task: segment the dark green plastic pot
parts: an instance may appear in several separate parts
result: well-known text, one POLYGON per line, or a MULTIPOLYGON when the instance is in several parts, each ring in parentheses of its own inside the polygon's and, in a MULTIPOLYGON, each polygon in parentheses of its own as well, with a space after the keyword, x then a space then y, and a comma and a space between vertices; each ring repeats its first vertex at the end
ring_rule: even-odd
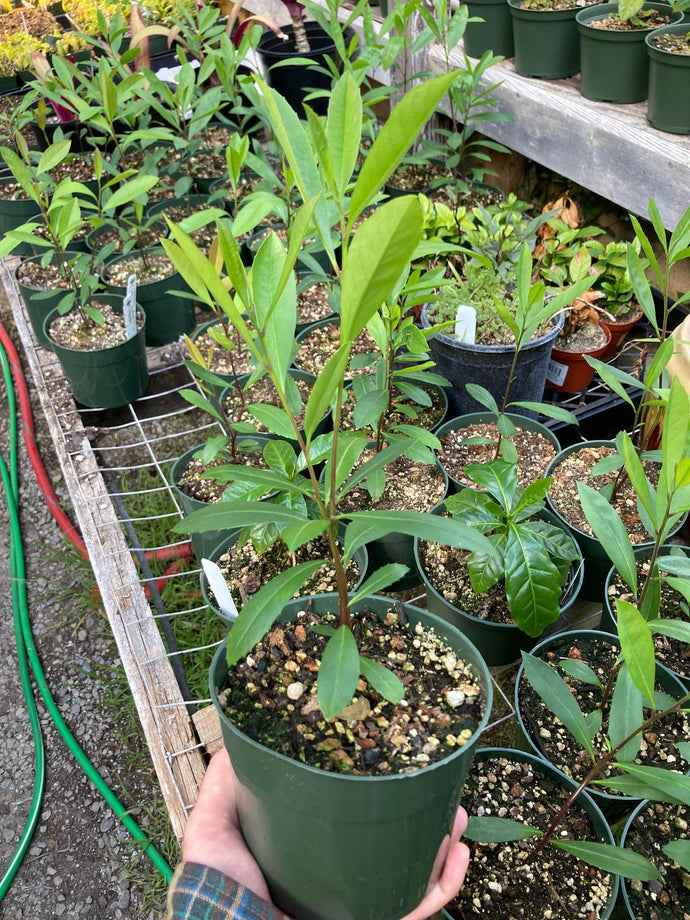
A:
POLYGON ((494 54, 512 58, 514 51, 513 28, 509 9, 506 0, 468 0, 467 5, 470 17, 481 18, 481 22, 468 22, 466 28, 464 36, 464 50, 471 57, 480 58, 485 51, 491 50, 494 54))
MULTIPOLYGON (((605 3, 579 10, 576 16, 580 38, 581 74, 581 93, 586 99, 622 104, 644 101, 648 94, 649 68, 645 38, 652 30, 642 29, 621 31, 600 29, 592 26, 591 21, 618 14, 618 3, 605 3)), ((683 13, 674 13, 670 5, 656 2, 647 2, 642 9, 654 9, 670 17, 672 22, 678 22, 683 18, 683 13)))
MULTIPOLYGON (((519 659, 522 650, 530 651, 542 637, 530 637, 513 623, 499 623, 481 619, 452 604, 435 589, 426 576, 419 555, 419 539, 415 538, 414 545, 415 563, 424 584, 426 592, 427 606, 430 611, 453 625, 469 638, 477 648, 489 667, 505 666, 519 659)), ((562 623, 563 616, 576 600, 580 590, 584 573, 583 559, 580 553, 579 559, 572 563, 569 577, 563 590, 560 607, 561 617, 557 623, 550 626, 550 630, 558 629, 558 623, 562 623)), ((540 516, 557 526, 560 522, 545 509, 540 516)), ((434 509, 434 513, 441 513, 443 509, 443 504, 434 509)))
MULTIPOLYGON (((576 527, 563 517, 547 495, 546 499, 549 509, 575 538, 583 554, 585 566, 585 576, 580 599, 591 601, 601 601, 606 579, 611 567, 611 560, 599 540, 595 536, 576 527)), ((615 442, 606 440, 593 440, 582 442, 578 442, 565 448, 552 460, 547 469, 546 475, 550 476, 558 465, 572 453, 585 448, 606 446, 615 447, 615 442)), ((642 548, 652 546, 651 541, 646 541, 636 545, 642 548)), ((673 530, 671 535, 682 526, 682 522, 673 530)))
MULTIPOLYGON (((617 623, 614 606, 611 601, 610 588, 616 576, 616 569, 612 566, 607 576, 604 588, 604 603, 600 628, 612 633, 617 633, 617 623)), ((678 544, 666 544, 662 546, 659 557, 668 556, 671 549, 679 550, 690 558, 690 547, 678 544)), ((653 548, 650 544, 642 547, 636 547, 634 551, 635 557, 640 560, 649 559, 653 548)), ((690 692, 690 665, 687 673, 670 670, 686 687, 690 692)))
MULTIPOLYGON (((235 622, 226 616, 222 612, 211 599, 208 582, 205 573, 202 568, 200 575, 200 588, 204 603, 229 627, 235 622)), ((231 532, 218 544, 207 558, 216 564, 220 557, 231 547, 235 545, 242 531, 238 529, 231 532)), ((366 547, 362 546, 353 554, 359 569, 359 576, 351 592, 356 591, 363 582, 367 574, 368 558, 366 547)), ((344 535, 344 526, 341 531, 344 535)))
MULTIPOLYGON (((96 351, 86 351, 67 348, 52 341, 52 349, 58 358, 73 394, 75 401, 90 408, 114 408, 129 404, 139 398, 146 390, 148 383, 145 343, 145 316, 139 306, 139 312, 143 318, 142 326, 132 338, 121 344, 96 351)), ((118 312, 122 313, 122 296, 98 294, 96 299, 106 302, 118 312)), ((46 318, 44 324, 44 333, 48 338, 51 323, 59 314, 54 309, 46 318)))
MULTIPOLYGON (((431 627, 470 665, 481 684, 486 704, 485 717, 465 746, 446 758, 418 771, 387 776, 353 776, 319 770, 276 753, 236 729, 222 711, 217 696, 227 674, 225 644, 218 649, 211 667, 210 692, 221 722, 223 738, 239 782, 238 808, 243 834, 266 879, 273 901, 284 911, 301 920, 397 920, 417 906, 425 892, 440 843, 452 825, 463 784, 478 738, 487 722, 492 698, 490 675, 478 652, 457 630, 425 611, 406 605, 409 621, 431 627)), ((354 604, 354 611, 368 605, 382 618, 393 603, 389 598, 372 597, 354 604)), ((311 601, 315 612, 338 609, 335 595, 319 595, 311 601)), ((283 621, 293 618, 306 601, 290 601, 279 618, 283 621)))
POLYGON ((521 7, 522 0, 507 0, 512 19, 515 53, 515 68, 521 76, 554 79, 569 77, 580 71, 580 46, 575 15, 581 7, 575 6, 569 9, 530 9, 521 7))
MULTIPOLYGON (((37 297, 36 295, 45 293, 39 289, 30 287, 22 283, 17 276, 22 265, 28 262, 40 262, 42 257, 37 255, 24 260, 13 270, 13 276, 24 301, 35 336, 39 345, 49 350, 53 350, 53 342, 46 336, 44 328, 45 320, 49 313, 56 308, 58 304, 69 291, 65 288, 59 288, 46 297, 37 297)), ((65 255, 70 258, 73 254, 69 252, 65 255)))
MULTIPOLYGON (((591 786, 587 790, 610 823, 614 823, 638 804, 641 799, 622 794, 603 791, 603 787, 591 786)), ((577 647, 577 642, 592 639, 611 642, 617 646, 621 645, 616 635, 598 630, 573 630, 568 632, 551 636, 541 641, 531 652, 536 657, 543 657, 555 643, 567 639, 569 646, 577 647)), ((525 680, 523 664, 518 671, 514 692, 514 704, 518 724, 527 742, 538 756, 550 762, 534 736, 534 732, 523 717, 520 698, 520 684, 525 680)), ((656 679, 666 693, 679 700, 686 692, 684 684, 671 672, 657 661, 656 679)), ((552 764, 555 770, 560 768, 552 764)))
MULTIPOLYGON (((34 200, 5 198, 0 195, 0 238, 8 232, 35 218, 39 218, 40 212, 34 200)), ((9 184, 14 184, 14 179, 8 181, 0 182, 0 190, 9 184)))
MULTIPOLYGON (((495 417, 486 411, 469 413, 450 419, 434 431, 439 440, 450 432, 480 424, 488 424, 495 421, 495 417)), ((517 428, 537 433, 541 435, 554 446, 557 454, 561 451, 561 446, 554 432, 543 424, 534 419, 511 413, 506 413, 506 417, 512 421, 517 428)), ((439 464, 448 477, 450 495, 466 487, 465 484, 456 479, 443 465, 439 459, 439 464)))
MULTIPOLYGON (((559 783, 567 793, 573 792, 578 784, 558 771, 542 758, 524 751, 505 748, 489 748, 478 749, 470 773, 480 773, 478 765, 489 760, 501 758, 516 764, 528 764, 533 768, 534 773, 559 783)), ((591 823, 598 841, 611 845, 616 844, 611 829, 597 804, 584 790, 578 797, 577 804, 587 815, 591 823)), ((619 888, 619 876, 611 875, 612 886, 607 906, 598 916, 598 920, 607 920, 611 915, 616 905, 619 888)), ((516 884, 516 901, 524 902, 525 890, 522 885, 516 884)), ((452 915, 443 909, 440 915, 448 920, 453 920, 452 915)), ((515 915, 519 915, 520 911, 516 906, 515 915)))
MULTIPOLYGON (((450 409, 454 415, 463 415, 484 409, 466 390, 466 383, 477 383, 488 389, 500 406, 508 384, 515 350, 514 345, 486 345, 465 343, 443 333, 437 333, 429 342, 431 357, 436 364, 435 371, 451 382, 451 389, 448 394, 450 409)), ((553 341, 563 327, 563 313, 558 316, 553 329, 546 334, 530 341, 521 349, 514 372, 514 378, 510 391, 510 401, 542 401, 553 341)), ((422 309, 422 326, 427 327, 433 325, 428 304, 422 309)), ((535 418, 535 413, 525 409, 515 408, 514 413, 535 418)))
MULTIPOLYGON (((189 292, 189 288, 176 270, 166 278, 147 284, 139 284, 137 288, 137 301, 145 312, 147 319, 146 345, 151 346, 163 345, 177 340, 184 334, 189 334, 194 330, 196 323, 193 301, 188 297, 182 296, 182 292, 189 292)), ((108 278, 109 268, 126 258, 136 255, 136 250, 125 254, 120 254, 109 259, 104 268, 101 276, 106 289, 123 297, 127 288, 109 283, 108 278)), ((147 253, 163 251, 156 246, 146 250, 147 253)))
POLYGON ((675 54, 655 47, 654 37, 666 33, 679 34, 683 35, 689 31, 687 23, 680 23, 661 28, 645 35, 645 40, 649 62, 649 95, 647 113, 648 120, 656 129, 677 134, 690 134, 690 55, 675 54))

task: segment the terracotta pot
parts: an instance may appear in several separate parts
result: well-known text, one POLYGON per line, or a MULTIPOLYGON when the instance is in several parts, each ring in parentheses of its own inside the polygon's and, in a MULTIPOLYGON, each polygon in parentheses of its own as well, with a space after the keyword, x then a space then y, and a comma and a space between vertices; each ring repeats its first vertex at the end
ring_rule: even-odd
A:
POLYGON ((635 317, 629 320, 621 322, 614 322, 603 319, 600 322, 602 327, 610 332, 611 338, 609 343, 600 357, 607 358, 616 352, 625 336, 634 325, 639 321, 642 316, 642 310, 635 317))
POLYGON ((588 352, 570 352, 553 346, 547 374, 547 386, 559 392, 576 393, 580 392, 587 388, 591 382, 594 375, 594 368, 589 365, 585 359, 586 354, 596 359, 602 357, 611 343, 611 331, 602 325, 607 337, 606 343, 598 348, 588 352))

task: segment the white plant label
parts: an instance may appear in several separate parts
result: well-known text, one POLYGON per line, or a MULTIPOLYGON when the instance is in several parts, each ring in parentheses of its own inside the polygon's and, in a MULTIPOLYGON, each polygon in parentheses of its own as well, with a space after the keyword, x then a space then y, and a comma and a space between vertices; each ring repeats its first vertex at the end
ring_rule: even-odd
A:
POLYGON ((566 378, 568 370, 568 365, 561 364, 550 359, 547 372, 547 382, 557 386, 562 386, 566 378))
POLYGON ((128 277, 126 293, 123 303, 123 311, 126 333, 128 339, 134 337, 137 331, 136 316, 136 305, 137 283, 136 275, 133 274, 128 277))
POLYGON ((457 308, 455 324, 455 335, 459 341, 469 344, 475 344, 476 328, 476 312, 473 307, 466 305, 461 305, 457 308))
POLYGON ((228 618, 233 620, 237 618, 238 612, 235 604, 229 589, 221 571, 215 563, 205 558, 201 560, 202 567, 211 588, 221 611, 228 618))

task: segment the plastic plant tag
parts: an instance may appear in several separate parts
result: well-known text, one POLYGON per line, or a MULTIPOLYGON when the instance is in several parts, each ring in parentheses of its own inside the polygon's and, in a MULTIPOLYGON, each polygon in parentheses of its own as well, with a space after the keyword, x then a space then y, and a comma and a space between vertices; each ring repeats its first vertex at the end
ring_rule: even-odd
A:
POLYGON ((123 313, 124 317, 126 334, 128 339, 133 337, 137 333, 136 314, 136 304, 137 282, 136 275, 133 274, 128 277, 126 292, 123 303, 123 313))
POLYGON ((547 372, 547 382, 557 386, 562 386, 566 378, 568 370, 568 366, 557 362, 550 359, 547 372))
POLYGON ((213 562, 204 558, 201 561, 202 567, 211 588, 214 594, 220 610, 228 619, 236 619, 238 615, 237 609, 226 582, 219 567, 213 562))
POLYGON ((476 312, 473 307, 466 305, 461 305, 457 308, 455 326, 455 335, 459 341, 469 344, 475 344, 476 326, 476 312))

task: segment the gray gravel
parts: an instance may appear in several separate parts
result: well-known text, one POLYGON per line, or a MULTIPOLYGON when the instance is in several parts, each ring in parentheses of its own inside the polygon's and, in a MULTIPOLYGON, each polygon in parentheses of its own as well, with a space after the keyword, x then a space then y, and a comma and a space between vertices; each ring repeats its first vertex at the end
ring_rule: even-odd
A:
MULTIPOLYGON (((79 570, 43 499, 21 445, 21 513, 31 620, 46 676, 62 714, 100 773, 145 829, 150 812, 164 808, 150 762, 143 758, 135 768, 129 765, 131 754, 146 744, 139 733, 123 748, 119 742, 112 708, 104 705, 112 687, 102 678, 119 665, 107 624, 97 610, 88 612, 71 603, 79 588, 79 570)), ((147 857, 140 855, 127 832, 80 769, 41 704, 39 710, 46 748, 46 788, 39 825, 20 870, 0 907, 0 917, 10 920, 41 920, 57 917, 109 920, 152 920, 161 916, 163 889, 147 857)), ((0 558, 0 698, 3 702, 0 729, 0 872, 5 870, 19 840, 30 805, 34 772, 30 727, 20 685, 12 618, 7 535, 0 558)), ((61 500, 69 507, 50 440, 36 412, 40 448, 61 500)), ((4 382, 0 382, 0 452, 8 457, 8 410, 4 382)), ((4 534, 9 533, 6 500, 0 495, 0 516, 4 534)), ((3 298, 0 311, 7 329, 14 330, 9 309, 3 298)))

